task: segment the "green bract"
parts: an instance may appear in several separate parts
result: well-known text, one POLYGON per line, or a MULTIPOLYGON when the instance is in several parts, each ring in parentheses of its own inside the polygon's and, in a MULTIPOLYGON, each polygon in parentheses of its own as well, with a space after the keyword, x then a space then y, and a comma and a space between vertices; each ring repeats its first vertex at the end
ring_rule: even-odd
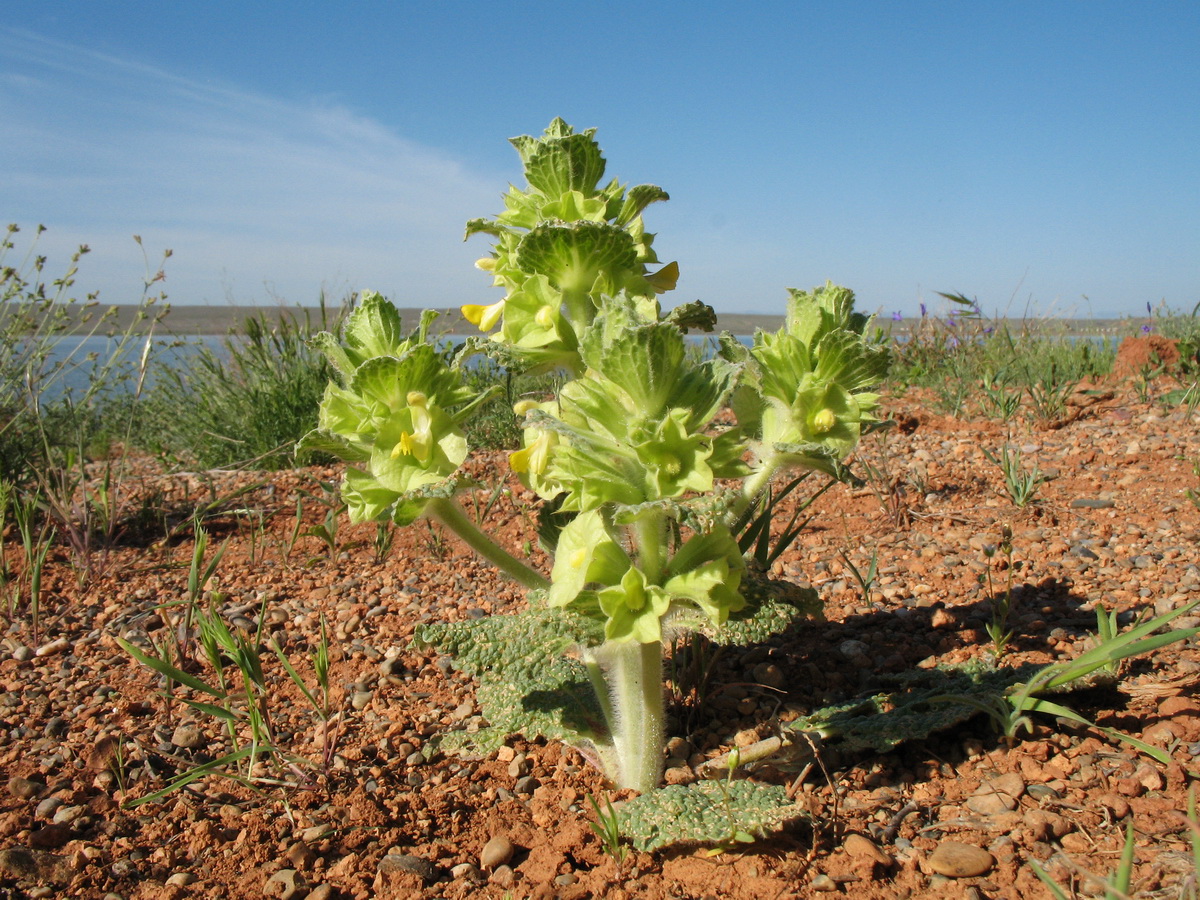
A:
POLYGON ((426 319, 415 336, 400 338, 400 320, 394 306, 375 293, 365 293, 343 328, 340 341, 326 332, 313 339, 341 372, 343 384, 329 384, 319 411, 318 428, 305 437, 300 446, 331 451, 363 468, 349 468, 341 491, 352 521, 367 521, 390 515, 399 523, 408 523, 421 513, 429 498, 415 493, 446 482, 467 457, 467 443, 459 424, 481 399, 463 385, 461 374, 444 360, 425 339, 426 319))
MULTIPOLYGON (((724 334, 720 355, 706 360, 687 344, 687 329, 712 330, 716 314, 699 300, 662 315, 657 296, 675 287, 679 267, 659 264, 641 213, 668 195, 657 186, 604 181, 606 165, 591 129, 578 133, 556 118, 541 136, 514 138, 528 184, 508 189, 499 216, 469 221, 466 233, 492 236, 492 251, 477 264, 505 294, 493 303, 463 306, 464 318, 492 336, 487 351, 505 365, 562 372, 565 382, 555 397, 522 400, 513 407, 523 421, 522 447, 509 455, 510 468, 546 503, 538 536, 553 557, 549 580, 484 537, 452 499, 467 450, 462 421, 486 396, 471 395, 458 356, 451 362, 427 341, 428 316, 413 335, 404 336, 395 310, 377 294, 365 293, 338 338, 324 333, 315 340, 340 373, 326 393, 317 427, 304 444, 340 454, 349 464, 342 492, 354 520, 435 516, 531 592, 529 609, 504 626, 472 621, 431 628, 431 639, 464 654, 469 669, 480 678, 491 743, 515 727, 578 743, 621 788, 656 789, 662 768, 665 714, 662 685, 663 651, 676 633, 703 627, 718 641, 791 621, 780 598, 744 598, 743 527, 779 472, 797 466, 835 471, 872 418, 879 399, 871 391, 887 369, 887 353, 863 338, 869 319, 854 312, 852 292, 829 284, 809 292, 790 291, 785 327, 775 334, 758 333, 751 348, 724 334), (543 647, 499 646, 513 640, 542 640, 543 647), (722 417, 731 408, 737 424, 722 417)), ((769 520, 745 531, 770 537, 769 520)))
POLYGON ((886 347, 871 345, 863 335, 871 319, 853 311, 853 292, 828 283, 807 293, 790 288, 785 327, 775 334, 759 332, 749 352, 727 340, 724 346, 725 356, 745 362, 752 370, 734 403, 740 425, 762 441, 761 458, 766 464, 824 468, 849 454, 856 446, 862 426, 876 421, 873 412, 878 404, 878 396, 868 391, 886 375, 889 357, 886 347))
POLYGON ((512 139, 524 166, 528 187, 523 190, 511 186, 504 197, 506 210, 493 220, 475 219, 468 223, 465 234, 488 233, 497 239, 492 254, 476 264, 493 274, 493 283, 506 291, 505 298, 490 305, 464 305, 463 316, 485 332, 501 326, 495 340, 507 343, 530 368, 564 367, 576 371, 578 338, 591 322, 606 299, 622 292, 648 301, 657 319, 656 295, 674 288, 678 270, 673 263, 651 273, 650 268, 659 261, 652 248, 653 236, 645 232, 640 213, 651 203, 668 198, 656 185, 641 185, 628 189, 615 180, 601 186, 606 164, 591 130, 578 133, 560 119, 555 119, 540 138, 525 136, 512 139))

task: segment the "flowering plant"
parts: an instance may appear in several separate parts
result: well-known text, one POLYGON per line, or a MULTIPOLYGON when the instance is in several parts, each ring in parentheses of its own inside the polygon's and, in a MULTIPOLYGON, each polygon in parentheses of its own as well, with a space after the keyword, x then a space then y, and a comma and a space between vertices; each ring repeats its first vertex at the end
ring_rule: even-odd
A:
POLYGON ((528 615, 425 628, 418 637, 458 654, 460 666, 484 677, 503 669, 504 684, 481 685, 481 699, 495 732, 534 731, 581 746, 619 786, 648 792, 661 781, 664 738, 663 655, 672 636, 688 629, 720 630, 755 611, 742 590, 747 568, 730 525, 762 498, 777 474, 801 468, 834 472, 873 418, 878 398, 871 390, 887 371, 887 351, 864 338, 869 319, 853 311, 853 293, 833 285, 789 293, 785 326, 776 334, 759 333, 749 348, 726 334, 716 357, 701 361, 688 350, 686 331, 715 321, 712 309, 695 302, 663 314, 658 296, 676 286, 678 266, 659 262, 641 216, 648 205, 668 198, 658 186, 604 182, 605 162, 591 130, 579 132, 556 118, 541 136, 512 139, 525 168, 526 188, 510 187, 498 217, 469 221, 466 233, 492 236, 492 252, 477 263, 506 294, 493 304, 464 306, 464 317, 488 335, 448 362, 428 344, 428 314, 414 334, 404 338, 396 311, 377 294, 365 294, 340 334, 316 339, 341 374, 325 395, 318 427, 303 444, 339 454, 351 464, 341 488, 353 520, 438 518, 531 591, 528 615), (511 467, 563 525, 544 531, 554 560, 548 579, 492 542, 457 507, 458 471, 468 452, 461 423, 484 398, 465 389, 461 369, 468 355, 481 349, 522 370, 559 370, 567 377, 556 397, 517 404, 524 426, 522 446, 509 459, 511 467))

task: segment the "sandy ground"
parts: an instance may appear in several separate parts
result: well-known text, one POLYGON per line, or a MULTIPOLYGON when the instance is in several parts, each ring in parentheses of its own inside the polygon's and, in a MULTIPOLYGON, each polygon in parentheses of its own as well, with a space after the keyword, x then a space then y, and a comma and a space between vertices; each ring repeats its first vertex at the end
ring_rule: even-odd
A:
MULTIPOLYGON (((0 647, 0 897, 159 898, 724 898, 1037 898, 1050 896, 1032 871, 1036 861, 1069 890, 1114 869, 1129 825, 1136 841, 1132 897, 1180 897, 1192 873, 1184 809, 1200 768, 1200 650, 1193 639, 1125 664, 1113 684, 1069 697, 1069 704, 1101 726, 1119 729, 1169 754, 1166 766, 1094 729, 1042 717, 1010 747, 981 716, 885 752, 824 749, 812 767, 762 766, 748 776, 789 787, 795 814, 777 834, 717 855, 686 846, 614 859, 593 833, 589 795, 619 799, 576 751, 513 735, 502 749, 478 760, 425 752, 442 733, 484 724, 471 682, 437 654, 410 646, 418 624, 518 611, 523 595, 449 536, 418 522, 378 554, 372 528, 341 525, 335 550, 303 532, 292 544, 298 496, 307 529, 323 521, 322 488, 339 470, 313 469, 268 476, 218 472, 163 476, 146 471, 125 488, 181 515, 190 502, 253 486, 208 519, 215 540, 229 543, 206 596, 232 630, 263 635, 269 718, 278 743, 297 763, 250 790, 226 778, 203 778, 157 802, 129 807, 175 774, 230 752, 229 736, 214 718, 164 694, 162 679, 120 650, 117 637, 148 648, 178 626, 193 545, 186 527, 169 537, 163 524, 133 526, 82 586, 61 545, 49 555, 38 634, 19 605, 0 647), (322 615, 330 628, 333 725, 324 728, 265 645, 274 640, 309 682, 322 615)), ((713 665, 705 691, 671 683, 671 780, 688 781, 705 761, 771 734, 813 709, 879 689, 883 676, 990 658, 987 623, 1010 570, 1004 554, 987 555, 1008 526, 1012 531, 1013 640, 1001 668, 1072 658, 1090 646, 1097 604, 1118 612, 1122 624, 1200 600, 1200 511, 1184 492, 1199 491, 1200 425, 1112 383, 1076 396, 1062 421, 1015 426, 935 415, 919 392, 886 400, 899 428, 864 442, 859 455, 882 474, 859 490, 839 486, 817 501, 817 517, 770 575, 817 590, 824 613, 761 645, 730 649, 713 665), (1020 510, 1007 498, 998 468, 983 454, 1008 442, 1048 477, 1033 503, 1020 510), (878 575, 864 592, 847 563, 867 571, 874 556, 878 575)), ((480 510, 498 482, 505 488, 486 518, 516 554, 534 543, 535 499, 507 476, 502 453, 474 457, 480 510)), ((10 566, 19 565, 12 532, 5 539, 10 566)), ((212 681, 212 667, 191 662, 190 671, 212 681)))

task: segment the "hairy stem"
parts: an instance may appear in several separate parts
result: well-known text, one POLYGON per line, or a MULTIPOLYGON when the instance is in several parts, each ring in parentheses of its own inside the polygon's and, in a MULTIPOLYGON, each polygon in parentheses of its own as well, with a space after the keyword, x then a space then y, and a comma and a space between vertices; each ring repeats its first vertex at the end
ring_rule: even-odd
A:
POLYGON ((742 493, 730 510, 729 517, 731 521, 737 518, 752 504, 757 502, 760 496, 767 488, 779 468, 777 455, 773 452, 759 459, 759 468, 749 475, 743 483, 742 493))
POLYGON ((551 583, 542 575, 506 551, 477 527, 453 499, 438 498, 429 501, 426 512, 454 532, 477 553, 499 568, 503 572, 528 589, 548 589, 551 583))
POLYGON ((665 716, 662 671, 662 643, 615 642, 609 641, 592 651, 593 660, 605 670, 609 701, 604 707, 607 714, 617 771, 607 773, 620 788, 630 788, 646 793, 658 787, 662 772, 665 716))

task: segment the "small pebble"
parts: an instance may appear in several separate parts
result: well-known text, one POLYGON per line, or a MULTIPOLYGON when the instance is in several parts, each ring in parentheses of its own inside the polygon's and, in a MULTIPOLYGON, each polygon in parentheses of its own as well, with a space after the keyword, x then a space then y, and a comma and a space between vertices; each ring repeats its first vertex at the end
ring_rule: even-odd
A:
POLYGON ((1076 498, 1069 503, 1070 508, 1081 509, 1108 509, 1116 507, 1115 501, 1111 499, 1087 498, 1076 498))
POLYGON ((955 841, 942 841, 927 859, 929 868, 936 873, 952 878, 963 878, 979 876, 989 871, 995 864, 995 860, 991 853, 981 848, 955 841))
POLYGON ((26 800, 35 799, 42 796, 47 790, 47 786, 41 782, 19 776, 14 776, 8 780, 8 790, 15 797, 26 800))
POLYGON ((272 900, 296 900, 303 889, 302 882, 298 881, 298 873, 292 869, 281 869, 269 877, 263 885, 263 896, 272 900))
POLYGON ((406 871, 417 875, 427 884, 437 880, 437 868, 431 861, 414 855, 388 853, 380 862, 378 866, 378 872, 385 875, 390 872, 399 871, 406 871))
POLYGON ((183 749, 196 749, 204 744, 204 735, 194 724, 182 723, 175 728, 171 737, 171 743, 176 747, 183 749))
POLYGON ((480 855, 480 866, 486 870, 493 870, 502 865, 506 865, 511 859, 515 851, 514 844, 504 835, 494 835, 485 845, 480 855))
POLYGON ((879 848, 875 843, 865 836, 855 833, 847 835, 842 847, 848 855, 884 866, 889 866, 893 863, 891 857, 879 848))
POLYGON ((323 823, 303 829, 299 836, 300 840, 307 844, 313 844, 329 836, 333 830, 331 826, 327 823, 323 823))

